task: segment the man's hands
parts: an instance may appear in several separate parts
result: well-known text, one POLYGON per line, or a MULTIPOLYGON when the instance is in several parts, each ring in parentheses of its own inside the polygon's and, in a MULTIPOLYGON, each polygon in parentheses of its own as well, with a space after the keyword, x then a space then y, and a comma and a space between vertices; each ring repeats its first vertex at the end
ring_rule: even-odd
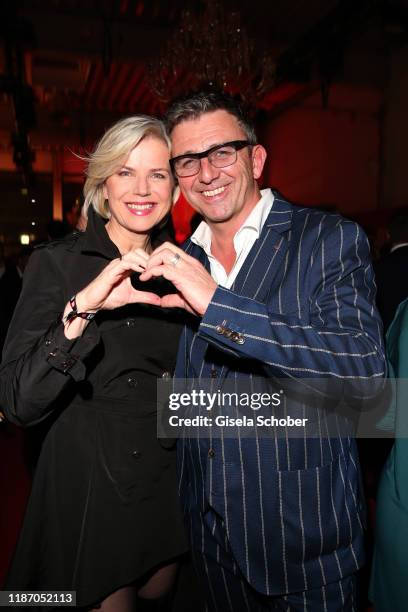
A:
POLYGON ((217 284, 201 263, 171 243, 167 242, 158 247, 150 256, 146 263, 146 268, 140 276, 140 281, 146 281, 153 277, 163 276, 174 285, 176 293, 163 296, 161 302, 161 307, 175 307, 184 308, 189 312, 200 316, 204 314, 217 288, 217 284))

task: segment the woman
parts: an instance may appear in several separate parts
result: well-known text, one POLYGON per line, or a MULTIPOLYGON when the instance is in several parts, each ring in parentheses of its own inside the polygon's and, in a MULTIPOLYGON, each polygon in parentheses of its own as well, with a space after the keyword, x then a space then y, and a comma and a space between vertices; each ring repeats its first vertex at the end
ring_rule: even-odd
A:
POLYGON ((375 547, 371 578, 370 598, 374 604, 376 612, 407 612, 408 606, 408 432, 408 298, 400 304, 387 333, 387 351, 391 375, 395 384, 395 402, 391 407, 390 414, 384 424, 389 425, 389 416, 394 417, 396 438, 392 449, 383 470, 379 485, 377 496, 375 547))
POLYGON ((53 421, 43 445, 21 535, 8 578, 7 589, 32 590, 75 590, 77 606, 124 612, 135 608, 134 593, 151 609, 153 600, 160 601, 170 588, 177 568, 173 560, 186 549, 177 496, 174 452, 161 447, 156 435, 156 378, 171 378, 181 323, 173 309, 170 317, 160 306, 159 290, 140 291, 132 287, 132 276, 143 271, 161 225, 170 211, 174 186, 169 165, 169 140, 160 121, 146 116, 134 116, 116 123, 104 136, 89 159, 84 193, 87 230, 35 250, 25 274, 23 291, 10 328, 1 371, 2 406, 12 422, 30 426, 48 417, 53 421))

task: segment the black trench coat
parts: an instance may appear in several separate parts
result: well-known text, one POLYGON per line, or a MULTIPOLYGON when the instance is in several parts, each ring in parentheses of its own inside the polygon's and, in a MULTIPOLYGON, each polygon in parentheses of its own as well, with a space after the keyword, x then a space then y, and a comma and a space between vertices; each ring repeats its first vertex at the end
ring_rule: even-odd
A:
POLYGON ((101 600, 111 592, 141 576, 155 566, 185 551, 186 546, 177 493, 174 449, 163 448, 156 437, 156 378, 169 377, 173 369, 182 321, 179 312, 143 305, 131 305, 112 311, 100 311, 80 338, 71 341, 65 338, 60 316, 69 298, 89 283, 119 252, 108 236, 102 219, 91 210, 87 231, 36 249, 25 272, 23 290, 9 331, 0 372, 1 406, 10 421, 28 426, 47 418, 53 421, 43 445, 22 530, 7 581, 6 589, 76 590, 78 606, 86 606, 101 600))

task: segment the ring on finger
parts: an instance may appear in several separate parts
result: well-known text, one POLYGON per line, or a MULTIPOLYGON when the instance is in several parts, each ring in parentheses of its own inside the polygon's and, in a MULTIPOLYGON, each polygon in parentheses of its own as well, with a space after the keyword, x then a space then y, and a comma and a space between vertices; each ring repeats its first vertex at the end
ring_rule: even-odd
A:
POLYGON ((169 262, 171 265, 176 266, 181 258, 179 254, 177 252, 171 259, 169 262))

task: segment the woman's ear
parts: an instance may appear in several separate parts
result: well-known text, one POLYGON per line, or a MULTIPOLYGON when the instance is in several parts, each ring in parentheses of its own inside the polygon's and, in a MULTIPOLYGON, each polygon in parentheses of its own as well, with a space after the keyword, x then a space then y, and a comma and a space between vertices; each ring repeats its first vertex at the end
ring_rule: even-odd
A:
POLYGON ((173 190, 173 192, 172 201, 173 205, 177 202, 180 196, 180 188, 178 184, 176 184, 173 190))
POLYGON ((108 191, 106 186, 106 182, 104 182, 102 186, 103 194, 104 199, 107 200, 108 200, 108 191))

